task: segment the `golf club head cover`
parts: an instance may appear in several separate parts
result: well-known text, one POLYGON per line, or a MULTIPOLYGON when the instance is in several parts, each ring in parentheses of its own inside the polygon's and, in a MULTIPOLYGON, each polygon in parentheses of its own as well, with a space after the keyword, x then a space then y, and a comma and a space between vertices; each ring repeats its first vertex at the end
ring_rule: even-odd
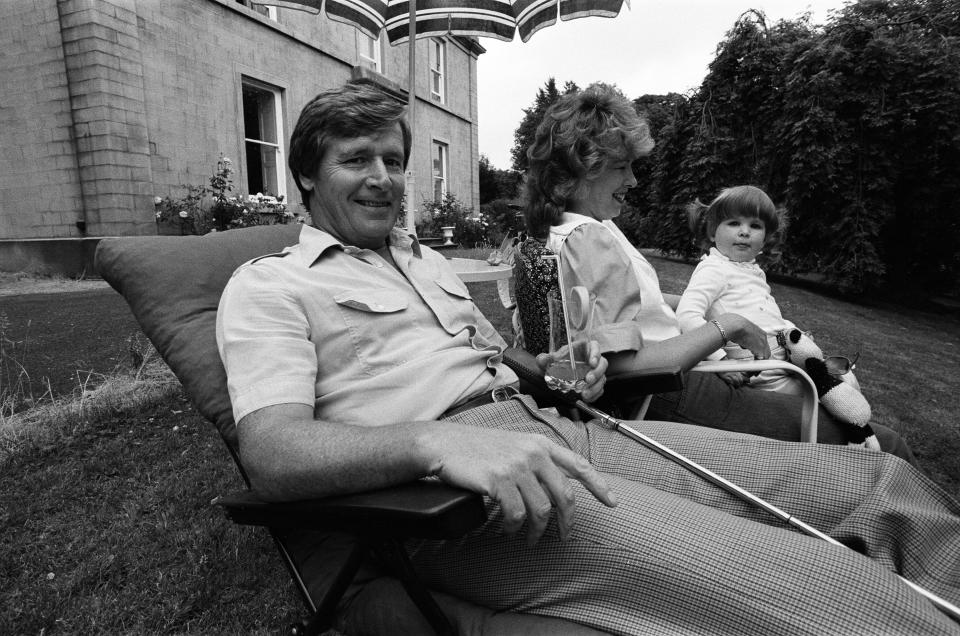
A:
POLYGON ((847 424, 848 444, 879 451, 879 443, 869 423, 872 414, 870 405, 860 391, 851 384, 843 381, 829 373, 821 351, 811 338, 798 329, 785 330, 782 340, 790 362, 804 369, 810 377, 816 387, 820 402, 840 423, 847 424))

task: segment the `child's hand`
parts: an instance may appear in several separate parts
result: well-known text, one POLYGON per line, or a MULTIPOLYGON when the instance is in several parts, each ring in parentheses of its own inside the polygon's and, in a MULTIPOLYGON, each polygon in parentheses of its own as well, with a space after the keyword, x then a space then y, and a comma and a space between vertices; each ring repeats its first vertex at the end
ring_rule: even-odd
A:
POLYGON ((727 384, 735 388, 738 388, 749 383, 749 374, 742 372, 724 372, 718 374, 727 384))

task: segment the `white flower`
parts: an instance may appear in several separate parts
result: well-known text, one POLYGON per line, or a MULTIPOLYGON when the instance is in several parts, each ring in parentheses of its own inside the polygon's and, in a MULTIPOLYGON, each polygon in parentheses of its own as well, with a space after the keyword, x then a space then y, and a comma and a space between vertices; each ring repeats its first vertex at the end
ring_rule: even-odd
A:
POLYGON ((159 211, 158 210, 155 214, 156 219, 159 220, 161 217, 161 212, 159 211))
POLYGON ((162 198, 158 196, 155 196, 154 200, 154 204, 156 205, 160 205, 162 202, 162 198))
POLYGON ((224 164, 230 165, 232 162, 230 158, 228 157, 223 157, 222 161, 223 161, 224 164))
POLYGON ((187 218, 189 217, 189 213, 185 210, 181 210, 179 213, 180 218, 187 218))

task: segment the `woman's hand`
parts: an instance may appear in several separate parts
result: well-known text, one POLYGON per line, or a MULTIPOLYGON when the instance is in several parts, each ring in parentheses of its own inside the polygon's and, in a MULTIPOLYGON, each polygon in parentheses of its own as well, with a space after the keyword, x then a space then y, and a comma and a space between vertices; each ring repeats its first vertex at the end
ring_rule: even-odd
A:
POLYGON ((757 325, 738 314, 729 313, 721 315, 717 320, 725 330, 727 339, 743 348, 751 351, 756 359, 761 360, 769 359, 771 354, 766 334, 757 325))

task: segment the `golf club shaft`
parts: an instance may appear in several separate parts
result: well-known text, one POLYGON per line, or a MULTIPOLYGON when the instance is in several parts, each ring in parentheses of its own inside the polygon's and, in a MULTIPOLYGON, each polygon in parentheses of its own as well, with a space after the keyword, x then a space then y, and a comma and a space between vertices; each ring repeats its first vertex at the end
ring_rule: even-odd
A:
MULTIPOLYGON (((606 425, 620 432, 666 458, 684 467, 737 497, 758 507, 805 533, 838 546, 849 547, 796 518, 777 507, 736 485, 706 468, 654 440, 619 420, 587 404, 581 400, 577 400, 576 407, 596 418, 606 425)), ((960 620, 960 608, 935 594, 900 576, 903 582, 933 603, 939 609, 955 620, 960 620)))

